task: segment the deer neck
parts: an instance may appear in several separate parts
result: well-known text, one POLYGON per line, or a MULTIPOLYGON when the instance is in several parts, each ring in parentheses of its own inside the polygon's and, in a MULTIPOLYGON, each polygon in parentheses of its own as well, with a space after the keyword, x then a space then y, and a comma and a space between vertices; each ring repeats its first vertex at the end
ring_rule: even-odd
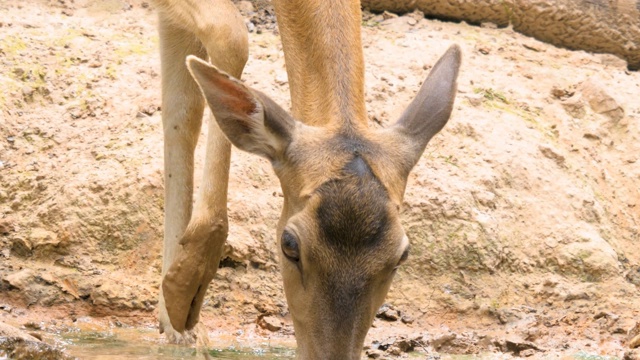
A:
POLYGON ((295 117, 307 124, 319 126, 354 127, 366 124, 366 113, 364 99, 364 69, 360 30, 361 18, 360 1, 327 1, 281 0, 274 2, 284 50, 292 102, 292 112, 295 117))

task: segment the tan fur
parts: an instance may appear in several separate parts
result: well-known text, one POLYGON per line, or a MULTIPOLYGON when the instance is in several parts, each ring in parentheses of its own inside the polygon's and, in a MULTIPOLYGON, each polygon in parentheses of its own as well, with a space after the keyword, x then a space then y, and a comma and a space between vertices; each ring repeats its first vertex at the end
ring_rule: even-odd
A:
POLYGON ((460 50, 453 46, 435 66, 415 99, 395 125, 386 129, 367 128, 364 98, 364 69, 360 37, 360 6, 358 1, 324 1, 274 0, 284 48, 293 106, 293 117, 265 95, 244 85, 238 80, 247 58, 246 28, 237 11, 228 0, 155 0, 159 11, 163 81, 163 120, 165 135, 165 240, 160 315, 161 328, 173 341, 181 341, 197 323, 204 294, 217 269, 228 228, 226 206, 230 142, 237 147, 269 159, 282 185, 285 203, 277 229, 285 291, 296 333, 298 359, 358 359, 369 327, 390 286, 396 268, 407 257, 408 241, 400 224, 399 212, 409 172, 418 160, 427 143, 446 123, 452 110, 460 58, 460 50), (192 212, 193 180, 193 153, 200 127, 204 103, 202 94, 212 111, 203 183, 192 212))

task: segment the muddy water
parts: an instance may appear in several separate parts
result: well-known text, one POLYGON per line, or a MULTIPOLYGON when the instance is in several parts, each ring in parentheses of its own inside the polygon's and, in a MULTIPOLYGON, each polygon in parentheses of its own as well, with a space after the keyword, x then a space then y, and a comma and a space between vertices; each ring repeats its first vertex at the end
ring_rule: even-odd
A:
MULTIPOLYGON (((35 331, 49 344, 55 344, 57 348, 63 348, 65 354, 73 358, 85 360, 126 360, 130 359, 153 360, 200 359, 295 359, 295 350, 291 347, 270 343, 264 339, 245 340, 241 342, 229 339, 218 339, 219 343, 215 344, 204 350, 197 350, 192 347, 172 345, 165 343, 162 336, 157 333, 157 329, 123 328, 102 329, 97 331, 81 330, 77 328, 53 333, 48 331, 35 331)), ((467 355, 435 354, 427 355, 421 352, 412 352, 402 356, 411 359, 429 359, 452 360, 500 360, 513 359, 512 355, 500 353, 490 353, 467 355)), ((581 351, 565 358, 579 360, 621 360, 613 356, 603 356, 581 351)), ((0 360, 9 360, 5 355, 0 351, 0 360)))
POLYGON ((96 332, 86 331, 68 332, 51 335, 54 341, 64 347, 68 355, 81 359, 100 360, 140 359, 145 360, 206 359, 293 359, 296 355, 293 349, 280 346, 275 346, 265 342, 258 342, 254 344, 227 343, 213 346, 205 351, 187 347, 167 344, 163 342, 154 329, 129 329, 117 328, 112 330, 96 332))

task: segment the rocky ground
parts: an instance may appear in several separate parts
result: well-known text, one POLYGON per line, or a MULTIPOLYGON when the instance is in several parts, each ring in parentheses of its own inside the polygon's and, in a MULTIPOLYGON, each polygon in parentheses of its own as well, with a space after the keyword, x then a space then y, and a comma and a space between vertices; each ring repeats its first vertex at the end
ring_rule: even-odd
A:
MULTIPOLYGON (((433 64, 452 42, 463 47, 464 60, 454 114, 444 131, 433 140, 409 179, 403 212, 404 224, 413 245, 409 261, 399 272, 367 340, 366 356, 377 358, 400 356, 408 351, 426 352, 432 360, 441 354, 490 354, 494 357, 575 358, 600 355, 628 359, 640 359, 640 303, 640 254, 638 248, 640 217, 640 73, 627 71, 625 62, 612 56, 562 50, 490 24, 480 27, 424 19, 419 13, 403 15, 365 13, 363 20, 368 112, 374 126, 385 126, 395 120, 414 95, 433 64)), ((37 0, 24 2, 0 1, 0 321, 28 332, 83 328, 88 323, 94 328, 153 326, 160 280, 163 194, 159 56, 154 11, 145 1, 37 0)), ((229 200, 230 232, 225 258, 209 291, 202 318, 211 338, 232 336, 242 340, 271 339, 291 344, 293 331, 281 285, 274 234, 282 200, 279 185, 266 160, 235 151, 233 158, 229 200)), ((289 107, 287 80, 282 51, 269 2, 239 3, 251 32, 250 57, 244 80, 289 107)), ((5 351, 17 347, 3 342, 5 351)))

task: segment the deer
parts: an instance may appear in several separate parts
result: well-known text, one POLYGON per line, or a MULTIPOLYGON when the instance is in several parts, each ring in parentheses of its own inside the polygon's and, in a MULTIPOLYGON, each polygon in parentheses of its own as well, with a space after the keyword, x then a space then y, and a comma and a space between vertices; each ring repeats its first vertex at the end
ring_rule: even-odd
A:
POLYGON ((451 114, 457 90, 457 78, 461 62, 461 49, 453 44, 435 64, 414 99, 395 123, 386 127, 369 127, 364 96, 364 64, 361 40, 361 6, 359 0, 273 0, 283 48, 292 106, 289 113, 263 93, 239 81, 248 58, 248 31, 242 17, 231 0, 153 0, 158 13, 162 84, 162 117, 164 140, 165 215, 162 278, 158 307, 159 329, 171 342, 187 341, 198 321, 208 285, 215 277, 228 233, 227 200, 231 146, 268 159, 282 187, 283 205, 276 232, 284 291, 295 332, 297 359, 359 359, 367 333, 399 266, 407 260, 410 245, 399 218, 408 177, 431 138, 445 126, 451 114), (201 187, 194 198, 194 154, 206 105, 211 111, 201 187))

